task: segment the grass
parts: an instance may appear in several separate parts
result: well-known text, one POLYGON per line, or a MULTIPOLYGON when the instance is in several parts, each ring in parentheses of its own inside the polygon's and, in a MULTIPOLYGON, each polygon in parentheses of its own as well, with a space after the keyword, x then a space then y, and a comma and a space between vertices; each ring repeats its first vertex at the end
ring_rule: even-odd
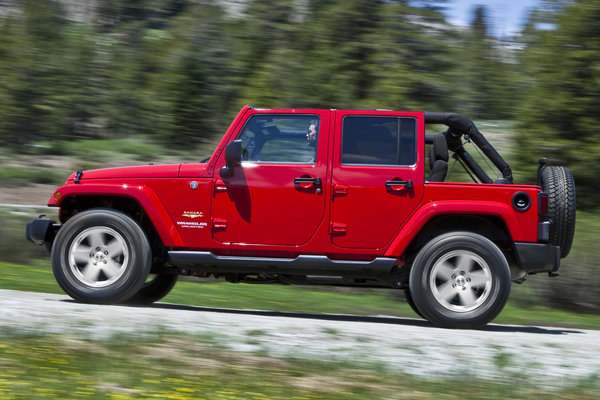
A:
POLYGON ((34 183, 45 184, 52 184, 59 185, 65 182, 65 174, 48 168, 29 168, 8 166, 0 168, 0 187, 16 187, 23 186, 34 183))
POLYGON ((50 264, 48 260, 39 260, 31 265, 20 265, 9 263, 0 262, 0 288, 5 289, 28 291, 48 293, 63 293, 61 289, 54 279, 51 269, 50 264))
MULTIPOLYGON (((158 333, 153 337, 117 337, 102 341, 83 340, 65 336, 42 335, 20 336, 3 335, 0 346, 0 397, 4 399, 28 399, 32 398, 63 399, 91 398, 116 400, 123 399, 234 399, 255 400, 280 399, 440 399, 525 399, 534 396, 546 399, 595 399, 600 388, 600 378, 596 376, 584 377, 578 382, 564 383, 557 389, 531 386, 525 377, 513 377, 508 371, 505 377, 486 379, 465 376, 433 377, 426 379, 392 372, 379 365, 357 369, 351 363, 343 362, 303 359, 277 359, 258 354, 234 352, 222 348, 212 340, 202 337, 158 333)), ((508 366, 510 359, 499 355, 497 362, 508 366)))

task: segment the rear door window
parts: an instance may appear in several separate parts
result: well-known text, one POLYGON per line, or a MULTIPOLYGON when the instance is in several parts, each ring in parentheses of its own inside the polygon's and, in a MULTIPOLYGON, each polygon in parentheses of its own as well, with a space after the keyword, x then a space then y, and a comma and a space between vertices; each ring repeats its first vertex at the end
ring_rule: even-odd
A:
POLYGON ((342 145, 341 160, 342 164, 354 165, 387 165, 410 166, 416 164, 416 134, 417 126, 416 119, 408 117, 381 117, 359 116, 346 116, 343 121, 342 132, 342 145))

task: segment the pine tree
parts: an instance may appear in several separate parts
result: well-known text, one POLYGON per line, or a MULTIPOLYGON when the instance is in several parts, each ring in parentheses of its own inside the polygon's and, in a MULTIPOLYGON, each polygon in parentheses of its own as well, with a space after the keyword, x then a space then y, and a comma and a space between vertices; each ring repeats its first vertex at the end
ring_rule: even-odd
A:
POLYGON ((600 0, 570 2, 557 9, 555 3, 550 4, 549 12, 534 15, 525 34, 526 49, 521 60, 526 97, 519 116, 521 133, 518 137, 520 160, 530 165, 534 164, 539 157, 548 156, 554 164, 567 164, 574 174, 578 190, 578 208, 597 208, 600 203, 600 189, 597 184, 597 178, 600 174, 599 156, 600 152, 600 116, 598 112, 600 105, 600 28, 600 0), (544 29, 539 28, 538 22, 545 22, 544 29))

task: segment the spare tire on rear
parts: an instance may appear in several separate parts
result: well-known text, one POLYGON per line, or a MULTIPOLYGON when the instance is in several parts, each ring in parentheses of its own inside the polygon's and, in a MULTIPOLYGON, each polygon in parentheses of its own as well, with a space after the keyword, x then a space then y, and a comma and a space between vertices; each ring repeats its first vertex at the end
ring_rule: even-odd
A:
POLYGON ((549 243, 560 247, 561 251, 561 258, 566 257, 570 251, 574 235, 576 215, 576 196, 574 179, 572 174, 568 168, 560 166, 548 166, 542 172, 541 181, 543 191, 547 193, 548 197, 548 218, 550 222, 550 228, 549 243))

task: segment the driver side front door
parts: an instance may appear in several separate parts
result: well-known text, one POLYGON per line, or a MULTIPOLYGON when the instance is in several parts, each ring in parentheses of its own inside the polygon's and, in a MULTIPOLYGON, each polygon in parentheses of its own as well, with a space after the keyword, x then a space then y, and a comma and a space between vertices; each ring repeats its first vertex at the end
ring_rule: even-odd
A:
MULTIPOLYGON (((299 246, 308 243, 324 220, 325 205, 324 186, 327 174, 327 132, 329 125, 329 111, 304 111, 291 114, 277 113, 270 110, 251 110, 246 122, 235 138, 242 141, 242 164, 233 167, 233 177, 223 179, 217 176, 214 185, 212 215, 214 240, 244 250, 257 249, 251 245, 299 246), (306 136, 312 123, 319 127, 314 143, 310 144, 306 136)), ((216 166, 217 170, 225 161, 221 158, 216 166)))

